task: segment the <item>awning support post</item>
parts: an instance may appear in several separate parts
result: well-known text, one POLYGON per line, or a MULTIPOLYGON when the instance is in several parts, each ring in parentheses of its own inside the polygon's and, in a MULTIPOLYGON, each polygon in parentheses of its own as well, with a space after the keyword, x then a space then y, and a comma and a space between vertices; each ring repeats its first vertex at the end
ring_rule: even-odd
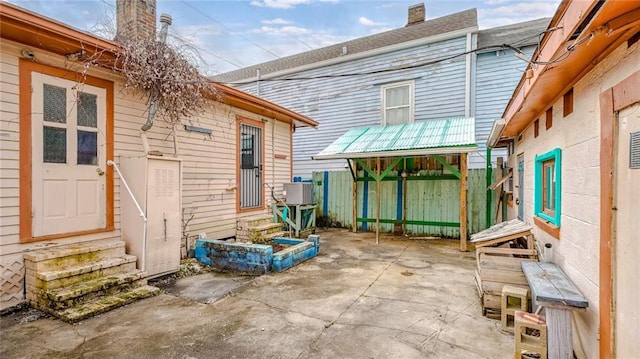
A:
MULTIPOLYGON (((380 157, 376 157, 376 179, 377 189, 376 218, 376 244, 379 244, 380 216, 381 198, 380 190, 381 192, 381 161, 380 157)), ((388 167, 391 168, 391 166, 388 167)))
POLYGON ((467 171, 467 153, 461 153, 460 156, 460 224, 460 251, 467 251, 467 171))

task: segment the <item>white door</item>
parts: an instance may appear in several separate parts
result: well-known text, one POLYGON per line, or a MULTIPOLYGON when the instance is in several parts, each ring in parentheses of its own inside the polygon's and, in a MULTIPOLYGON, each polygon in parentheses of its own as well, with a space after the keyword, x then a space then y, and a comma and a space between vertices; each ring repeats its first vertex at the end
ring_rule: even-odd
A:
POLYGON ((103 89, 34 72, 32 78, 32 194, 33 237, 106 228, 106 199, 105 180, 106 150, 105 146, 106 120, 106 91, 103 89))
POLYGON ((615 329, 616 353, 618 358, 634 358, 638 356, 638 333, 640 333, 640 308, 638 304, 640 297, 640 287, 637 283, 640 271, 640 205, 640 102, 619 111, 618 122, 617 152, 615 167, 615 209, 615 266, 614 270, 615 329))

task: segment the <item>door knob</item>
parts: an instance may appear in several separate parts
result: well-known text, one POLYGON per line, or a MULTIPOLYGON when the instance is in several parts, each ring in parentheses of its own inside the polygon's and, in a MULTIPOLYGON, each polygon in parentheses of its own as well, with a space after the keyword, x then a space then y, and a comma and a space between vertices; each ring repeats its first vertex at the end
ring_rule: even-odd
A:
POLYGON ((100 168, 96 168, 96 172, 97 172, 99 176, 103 176, 105 172, 100 168))

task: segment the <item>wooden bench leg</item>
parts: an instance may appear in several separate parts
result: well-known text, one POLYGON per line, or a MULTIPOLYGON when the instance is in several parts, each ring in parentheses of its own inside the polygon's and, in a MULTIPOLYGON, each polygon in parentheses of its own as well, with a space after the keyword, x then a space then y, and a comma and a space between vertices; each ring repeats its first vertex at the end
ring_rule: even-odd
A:
POLYGON ((548 354, 550 359, 556 359, 573 358, 572 339, 572 332, 571 311, 569 310, 547 307, 545 307, 545 314, 548 330, 548 354))

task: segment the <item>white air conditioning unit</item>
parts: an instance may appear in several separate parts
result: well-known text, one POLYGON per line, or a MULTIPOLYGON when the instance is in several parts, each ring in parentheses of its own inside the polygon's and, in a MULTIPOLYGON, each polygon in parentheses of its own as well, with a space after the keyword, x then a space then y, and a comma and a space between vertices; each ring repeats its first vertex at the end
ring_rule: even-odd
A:
POLYGON ((296 182, 292 183, 285 183, 284 186, 285 198, 285 202, 290 205, 300 205, 313 204, 313 184, 308 182, 296 182))

